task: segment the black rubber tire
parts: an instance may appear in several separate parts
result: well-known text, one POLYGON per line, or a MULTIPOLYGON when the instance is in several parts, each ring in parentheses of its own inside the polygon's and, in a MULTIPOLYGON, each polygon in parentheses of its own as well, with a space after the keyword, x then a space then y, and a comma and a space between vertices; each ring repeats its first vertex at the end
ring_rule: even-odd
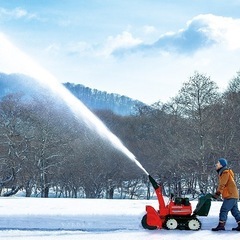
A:
POLYGON ((153 230, 157 229, 157 226, 151 226, 147 224, 147 214, 145 214, 142 219, 141 222, 142 225, 144 229, 153 230))

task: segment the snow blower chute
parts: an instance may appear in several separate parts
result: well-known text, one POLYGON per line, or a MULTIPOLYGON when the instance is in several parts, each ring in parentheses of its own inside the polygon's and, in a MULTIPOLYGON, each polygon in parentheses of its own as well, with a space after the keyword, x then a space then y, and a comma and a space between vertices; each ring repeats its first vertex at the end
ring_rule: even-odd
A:
POLYGON ((166 206, 162 193, 162 189, 153 178, 149 174, 149 179, 152 185, 155 190, 159 204, 159 210, 155 210, 152 206, 146 205, 146 213, 143 217, 141 221, 143 228, 151 230, 164 228, 170 230, 176 229, 195 230, 199 230, 201 227, 201 223, 197 216, 207 216, 209 212, 211 204, 211 200, 212 196, 210 193, 199 197, 198 202, 196 208, 192 213, 192 207, 190 202, 188 198, 176 198, 170 197, 168 204, 166 206))

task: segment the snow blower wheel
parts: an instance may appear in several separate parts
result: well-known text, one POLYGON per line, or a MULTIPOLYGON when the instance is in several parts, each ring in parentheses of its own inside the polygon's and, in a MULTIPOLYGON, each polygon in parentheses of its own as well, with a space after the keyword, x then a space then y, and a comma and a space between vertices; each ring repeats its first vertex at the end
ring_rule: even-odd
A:
POLYGON ((201 222, 197 219, 191 219, 193 220, 189 220, 188 223, 188 228, 191 230, 195 230, 196 231, 200 229, 201 227, 201 222))
POLYGON ((172 218, 170 218, 166 221, 165 225, 166 223, 166 229, 171 230, 173 230, 177 228, 178 226, 178 221, 177 223, 176 219, 172 218))

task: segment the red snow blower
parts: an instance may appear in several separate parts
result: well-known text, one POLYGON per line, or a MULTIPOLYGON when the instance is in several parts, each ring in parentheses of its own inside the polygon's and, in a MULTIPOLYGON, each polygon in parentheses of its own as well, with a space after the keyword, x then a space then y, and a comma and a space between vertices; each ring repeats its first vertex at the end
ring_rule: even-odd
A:
POLYGON ((188 198, 176 198, 170 197, 168 204, 166 206, 162 193, 162 189, 153 178, 149 174, 149 179, 152 185, 155 190, 159 204, 159 210, 155 210, 152 206, 146 205, 146 213, 143 217, 141 221, 143 228, 151 230, 164 228, 170 230, 176 229, 189 230, 199 230, 201 227, 201 223, 197 216, 207 216, 209 212, 211 205, 211 200, 212 196, 210 193, 199 197, 198 202, 196 208, 192 213, 192 207, 190 202, 188 198))

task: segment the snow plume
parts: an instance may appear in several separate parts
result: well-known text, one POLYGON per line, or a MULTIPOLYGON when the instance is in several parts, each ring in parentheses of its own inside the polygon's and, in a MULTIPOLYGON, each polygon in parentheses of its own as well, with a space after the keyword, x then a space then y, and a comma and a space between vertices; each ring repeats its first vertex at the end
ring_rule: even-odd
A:
POLYGON ((97 133, 101 136, 108 140, 115 148, 119 150, 123 153, 138 166, 148 175, 147 172, 137 160, 135 156, 129 151, 115 135, 104 125, 102 121, 95 116, 85 105, 66 89, 54 76, 45 69, 38 64, 26 54, 19 49, 15 46, 2 34, 0 34, 0 67, 1 65, 0 71, 6 73, 19 73, 27 75, 33 77, 39 83, 44 87, 49 90, 58 97, 64 100, 64 101, 72 111, 76 118, 83 121, 89 128, 97 133))

